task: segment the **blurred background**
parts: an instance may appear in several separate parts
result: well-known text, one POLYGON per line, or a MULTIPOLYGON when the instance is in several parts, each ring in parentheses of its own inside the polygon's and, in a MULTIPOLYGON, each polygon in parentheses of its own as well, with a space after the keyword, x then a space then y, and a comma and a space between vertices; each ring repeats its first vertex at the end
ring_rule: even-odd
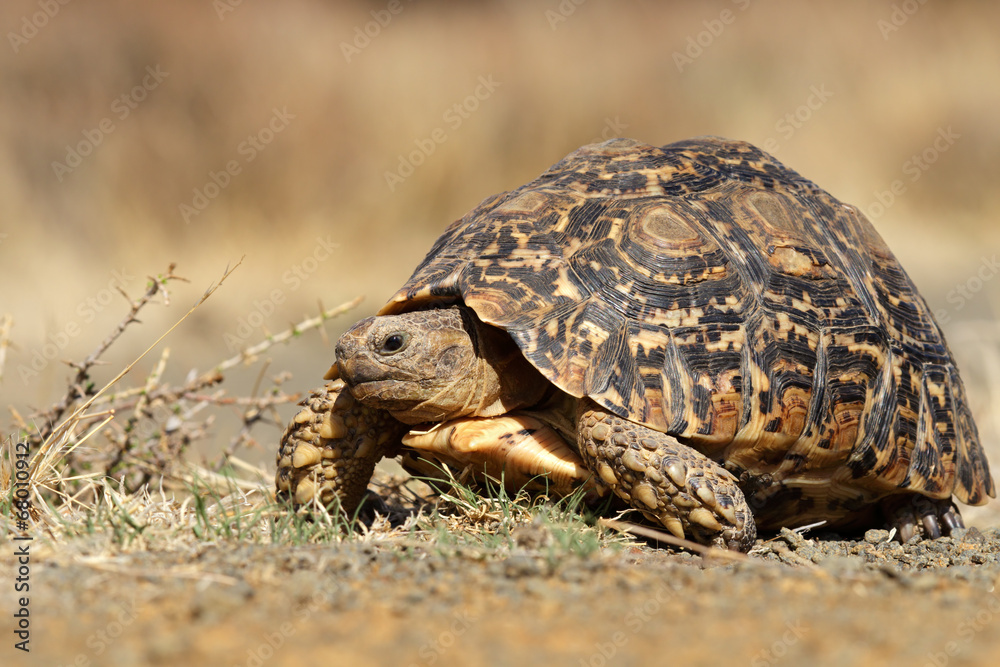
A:
MULTIPOLYGON (((192 368, 204 369, 319 309, 365 294, 361 308, 326 326, 328 338, 379 307, 409 274, 444 227, 492 193, 517 187, 580 145, 620 135, 659 145, 705 133, 752 141, 840 198, 866 211, 936 311, 960 364, 996 476, 1000 462, 1000 224, 1000 36, 1000 6, 989 2, 620 2, 549 0, 534 2, 355 2, 216 0, 167 2, 6 0, 0 17, 0 313, 13 316, 0 400, 25 415, 62 395, 69 372, 62 359, 83 359, 111 330, 128 308, 117 287, 137 298, 147 279, 174 262, 191 283, 173 290, 171 307, 144 310, 142 326, 130 328, 94 378, 102 384, 151 343, 241 256, 244 263, 215 295, 164 342, 172 351, 168 376, 179 380, 192 368)), ((269 372, 291 370, 290 391, 317 386, 332 357, 332 347, 313 331, 288 347, 271 349, 269 372)), ((231 391, 250 385, 259 372, 226 376, 231 391)), ((252 457, 273 468, 273 449, 262 446, 252 457)), ((147 374, 158 354, 134 370, 147 374)))

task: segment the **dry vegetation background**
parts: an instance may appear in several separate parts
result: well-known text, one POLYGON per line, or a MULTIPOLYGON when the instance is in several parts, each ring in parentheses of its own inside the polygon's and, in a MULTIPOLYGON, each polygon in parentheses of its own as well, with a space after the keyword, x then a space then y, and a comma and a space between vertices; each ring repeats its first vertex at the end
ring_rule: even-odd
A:
MULTIPOLYGON (((8 0, 0 12, 0 260, 0 312, 14 317, 0 398, 26 416, 61 395, 70 372, 61 360, 84 358, 128 309, 115 286, 137 298, 150 275, 174 263, 191 284, 174 289, 172 308, 149 308, 94 375, 102 385, 170 325, 230 263, 246 258, 226 284, 164 343, 173 350, 168 375, 175 380, 233 355, 231 335, 253 343, 309 313, 365 293, 367 300, 355 313, 327 325, 329 337, 378 306, 402 283, 446 224, 492 193, 518 186, 581 144, 621 134, 658 145, 700 134, 717 134, 770 146, 780 159, 843 199, 874 213, 874 222, 937 312, 959 361, 996 474, 1000 460, 1000 266, 1000 126, 1000 6, 989 2, 804 3, 782 2, 420 2, 175 2, 71 1, 46 19, 37 1, 8 0), (434 149, 401 183, 387 184, 386 173, 435 135, 434 149), (259 152, 243 144, 273 123, 281 128, 259 152), (240 170, 220 189, 205 186, 233 160, 240 170), (370 33, 347 58, 342 45, 353 42, 367 25, 370 33), (898 180, 890 206, 870 208, 898 180), (180 205, 208 204, 186 221, 180 205), (90 154, 67 164, 68 146, 90 154), (198 203, 194 190, 216 197, 198 203), (923 153, 926 170, 910 160, 923 153), (376 30, 372 12, 387 23, 376 30)), ((288 389, 302 391, 318 384, 333 352, 314 331, 289 347, 272 349, 269 372, 294 371, 288 389)), ((236 389, 248 387, 258 373, 232 371, 227 381, 236 389)), ((250 457, 273 467, 273 441, 263 443, 250 457)), ((156 355, 134 372, 148 373, 156 355)))

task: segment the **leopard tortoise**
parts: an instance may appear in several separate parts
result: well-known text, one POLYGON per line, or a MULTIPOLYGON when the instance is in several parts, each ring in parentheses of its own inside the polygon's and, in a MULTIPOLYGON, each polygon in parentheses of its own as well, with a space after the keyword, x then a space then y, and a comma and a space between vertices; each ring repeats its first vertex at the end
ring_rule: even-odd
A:
POLYGON ((659 148, 623 138, 579 148, 525 186, 489 198, 445 231, 407 282, 375 316, 362 320, 340 338, 326 387, 313 393, 285 431, 278 455, 277 493, 300 504, 316 501, 355 509, 380 458, 402 454, 410 469, 426 471, 421 460, 464 466, 515 484, 543 479, 556 494, 587 485, 594 494, 610 493, 678 536, 733 549, 749 550, 759 529, 823 522, 830 527, 895 526, 904 541, 918 534, 934 538, 964 525, 951 498, 976 506, 996 494, 956 365, 930 310, 889 249, 864 215, 748 143, 704 136, 659 148))

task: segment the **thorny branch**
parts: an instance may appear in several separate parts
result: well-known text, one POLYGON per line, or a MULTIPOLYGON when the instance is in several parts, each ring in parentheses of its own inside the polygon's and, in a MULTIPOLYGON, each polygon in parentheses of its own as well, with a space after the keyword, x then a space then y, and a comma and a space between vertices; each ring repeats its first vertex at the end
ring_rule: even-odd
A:
MULTIPOLYGON (((237 411, 241 422, 238 432, 232 437, 213 467, 218 470, 225 466, 240 447, 256 446, 251 430, 260 422, 281 426, 281 417, 274 408, 278 405, 298 401, 301 394, 286 394, 280 387, 290 374, 282 373, 270 378, 271 386, 258 395, 266 379, 267 363, 263 365, 249 396, 229 396, 219 387, 224 381, 223 372, 240 365, 249 365, 259 360, 262 354, 278 343, 287 343, 310 329, 318 329, 325 339, 324 322, 357 306, 361 297, 327 310, 320 302, 318 315, 307 318, 219 363, 209 371, 199 374, 192 370, 182 385, 173 385, 163 380, 170 354, 169 348, 165 349, 147 377, 130 387, 105 388, 95 392, 88 374, 131 323, 139 322, 139 312, 161 292, 167 305, 170 298, 166 288, 169 280, 185 280, 174 273, 175 264, 171 264, 166 274, 154 279, 144 295, 135 301, 129 300, 129 313, 84 361, 68 364, 77 371, 69 380, 66 394, 48 409, 33 416, 41 425, 40 431, 26 435, 37 445, 52 437, 78 438, 77 429, 96 416, 113 416, 101 432, 110 446, 68 447, 62 456, 62 467, 70 476, 82 473, 81 479, 108 476, 121 480, 129 491, 158 480, 183 478, 184 454, 191 444, 209 437, 216 415, 210 408, 229 408, 237 411), (69 431, 56 425, 72 410, 69 431)), ((27 433, 27 423, 11 408, 18 426, 27 433)), ((197 308, 219 285, 212 285, 192 309, 197 308)))
POLYGON ((169 294, 166 287, 170 280, 188 281, 184 278, 173 273, 176 264, 171 262, 165 274, 156 278, 149 277, 150 283, 146 291, 139 299, 132 301, 120 287, 119 291, 130 305, 130 310, 109 335, 81 362, 69 362, 69 365, 77 370, 75 377, 69 381, 66 395, 47 410, 34 416, 41 425, 38 432, 28 435, 33 444, 44 442, 52 433, 70 407, 79 399, 92 394, 92 388, 89 384, 89 372, 107 350, 124 332, 130 324, 139 322, 138 313, 159 293, 164 294, 164 304, 169 306, 169 294))

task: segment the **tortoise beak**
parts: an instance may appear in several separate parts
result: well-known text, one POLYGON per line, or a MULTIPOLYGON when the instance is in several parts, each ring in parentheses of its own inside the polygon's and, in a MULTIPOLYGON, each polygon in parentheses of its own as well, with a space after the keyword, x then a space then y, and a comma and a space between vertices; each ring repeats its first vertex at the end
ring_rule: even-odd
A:
POLYGON ((367 318, 342 335, 336 346, 336 363, 327 374, 327 378, 332 375, 344 380, 356 398, 360 398, 378 390, 383 385, 391 381, 390 375, 395 372, 392 368, 378 362, 369 351, 367 342, 368 334, 374 318, 367 318))
POLYGON ((356 324, 342 335, 338 341, 335 350, 336 362, 325 375, 325 379, 342 379, 349 384, 353 383, 355 376, 354 369, 355 361, 367 355, 359 354, 364 351, 366 338, 374 318, 367 318, 356 324))

